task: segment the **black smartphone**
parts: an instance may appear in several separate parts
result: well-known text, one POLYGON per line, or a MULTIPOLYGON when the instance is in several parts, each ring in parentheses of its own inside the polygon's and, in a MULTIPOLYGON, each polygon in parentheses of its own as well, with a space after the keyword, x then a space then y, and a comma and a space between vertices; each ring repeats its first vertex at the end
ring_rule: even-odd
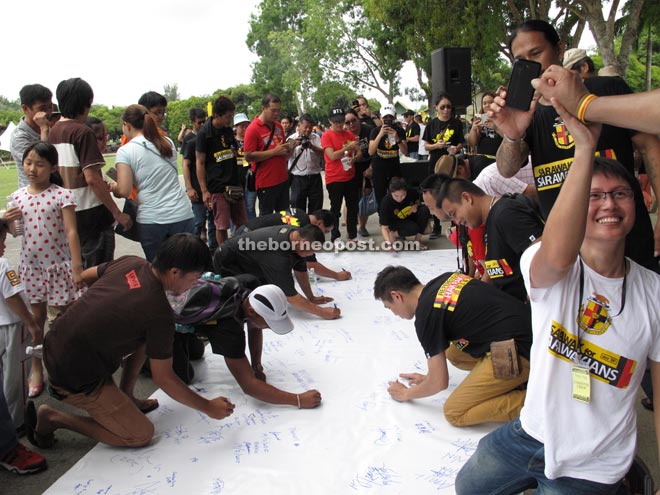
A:
POLYGON ((531 84, 532 79, 539 77, 541 70, 541 63, 523 59, 516 59, 513 65, 511 76, 507 88, 506 106, 523 111, 528 111, 535 91, 531 84))
POLYGON ((358 100, 353 100, 352 103, 352 107, 354 108, 359 107, 359 103, 358 100))

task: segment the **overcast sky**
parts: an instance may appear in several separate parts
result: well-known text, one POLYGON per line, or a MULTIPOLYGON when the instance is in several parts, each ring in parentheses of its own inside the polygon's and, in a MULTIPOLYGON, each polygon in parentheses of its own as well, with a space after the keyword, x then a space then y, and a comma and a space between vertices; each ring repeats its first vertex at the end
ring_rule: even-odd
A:
POLYGON ((257 59, 245 44, 249 28, 249 15, 255 11, 260 0, 57 0, 11 0, 3 3, 2 27, 0 34, 3 43, 0 94, 11 100, 17 99, 20 88, 28 83, 41 83, 54 92, 59 81, 72 77, 81 77, 91 84, 98 104, 125 106, 137 102, 140 95, 149 90, 162 92, 165 84, 177 84, 181 98, 214 93, 217 89, 250 82, 251 72, 250 64, 257 59))
MULTIPOLYGON (((3 3, 2 43, 2 69, 0 77, 0 95, 16 100, 20 89, 24 84, 41 83, 54 92, 59 81, 72 77, 81 77, 90 83, 95 93, 95 103, 110 106, 124 106, 137 102, 140 95, 149 90, 162 92, 165 84, 177 84, 181 98, 211 94, 218 89, 251 82, 251 65, 257 58, 246 46, 250 14, 256 13, 259 0, 28 0, 10 0, 3 3)), ((417 85, 413 64, 407 63, 402 75, 402 88, 417 85)), ((590 34, 585 31, 582 47, 594 45, 590 34)), ((385 102, 381 94, 366 92, 369 96, 385 102)), ((405 96, 400 101, 409 102, 405 96)))

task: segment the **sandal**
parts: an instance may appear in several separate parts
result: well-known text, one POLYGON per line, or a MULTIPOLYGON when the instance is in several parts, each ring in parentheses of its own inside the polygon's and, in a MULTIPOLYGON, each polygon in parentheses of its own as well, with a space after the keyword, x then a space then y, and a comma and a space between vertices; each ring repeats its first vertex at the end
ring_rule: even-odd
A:
POLYGON ((28 389, 28 398, 32 398, 31 399, 39 397, 42 394, 44 386, 43 382, 41 382, 41 383, 35 386, 29 386, 28 389))
POLYGON ((36 431, 37 419, 37 410, 34 401, 28 401, 26 406, 25 417, 25 431, 28 441, 34 446, 45 449, 51 448, 55 442, 55 438, 53 433, 47 434, 41 434, 36 431))

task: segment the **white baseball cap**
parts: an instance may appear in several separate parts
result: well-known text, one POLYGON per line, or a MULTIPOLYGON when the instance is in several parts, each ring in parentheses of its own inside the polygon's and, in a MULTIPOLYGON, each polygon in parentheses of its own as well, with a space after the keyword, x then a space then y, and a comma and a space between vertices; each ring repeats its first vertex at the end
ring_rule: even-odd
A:
POLYGON ((272 284, 260 286, 252 291, 249 296, 249 302, 257 314, 265 320, 269 328, 274 332, 281 335, 293 331, 293 323, 287 313, 288 303, 286 296, 280 288, 272 284))
POLYGON ((234 116, 234 126, 236 126, 244 122, 251 122, 245 113, 239 113, 234 116))
POLYGON ((396 113, 394 106, 390 105, 384 105, 381 110, 381 115, 384 116, 389 115, 393 117, 397 114, 396 113))

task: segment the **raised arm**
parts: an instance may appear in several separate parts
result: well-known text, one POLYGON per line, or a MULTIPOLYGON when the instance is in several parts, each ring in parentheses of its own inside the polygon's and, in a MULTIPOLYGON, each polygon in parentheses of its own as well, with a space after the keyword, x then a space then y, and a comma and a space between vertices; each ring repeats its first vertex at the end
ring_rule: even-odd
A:
POLYGON ((487 114, 502 134, 503 140, 497 152, 497 167, 503 177, 511 177, 516 174, 529 154, 529 149, 523 138, 527 129, 531 123, 536 106, 536 100, 532 101, 529 111, 525 112, 506 107, 506 90, 500 86, 498 94, 491 105, 487 114))
MULTIPOLYGON (((589 122, 598 122, 654 134, 660 134, 660 88, 652 91, 640 93, 599 97, 590 102, 585 108, 584 119, 589 122)), ((552 65, 537 79, 533 80, 532 85, 546 98, 555 97, 572 115, 577 115, 580 103, 589 92, 578 75, 557 65, 552 65)))
POLYGON ((575 152, 574 159, 558 197, 548 217, 545 227, 541 246, 534 256, 530 270, 531 287, 549 287, 564 277, 575 263, 585 234, 595 150, 600 132, 600 125, 586 126, 553 99, 553 104, 575 141, 575 152))

